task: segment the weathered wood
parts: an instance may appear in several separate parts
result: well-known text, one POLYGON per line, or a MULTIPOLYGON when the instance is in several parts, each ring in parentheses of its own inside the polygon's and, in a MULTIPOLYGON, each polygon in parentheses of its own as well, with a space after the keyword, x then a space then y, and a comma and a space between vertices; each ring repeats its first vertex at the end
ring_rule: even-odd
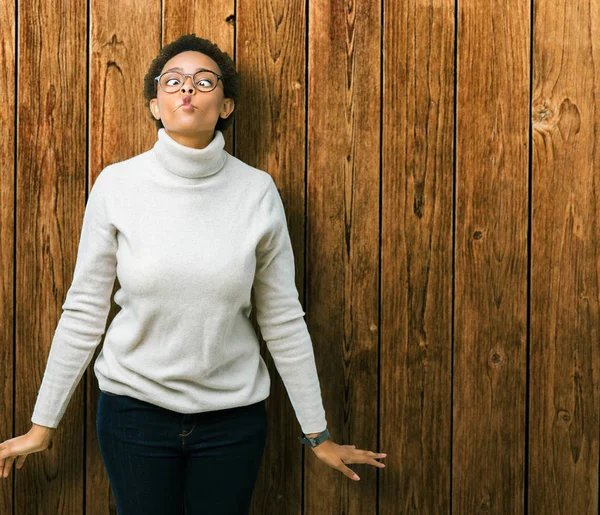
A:
POLYGON ((600 20, 600 3, 590 0, 573 3, 563 0, 556 2, 536 2, 534 18, 532 116, 533 146, 532 151, 530 327, 530 396, 528 424, 528 511, 532 514, 598 514, 599 359, 600 185, 600 42, 598 31, 600 20))

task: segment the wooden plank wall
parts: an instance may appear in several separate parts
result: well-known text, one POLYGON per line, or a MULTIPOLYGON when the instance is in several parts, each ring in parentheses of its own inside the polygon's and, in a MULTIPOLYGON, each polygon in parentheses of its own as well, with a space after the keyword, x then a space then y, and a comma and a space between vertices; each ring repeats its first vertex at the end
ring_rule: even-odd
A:
POLYGON ((540 2, 534 6, 532 111, 533 140, 531 161, 533 193, 530 198, 531 226, 530 247, 531 271, 529 305, 530 329, 529 371, 530 385, 528 427, 529 451, 527 455, 529 503, 532 510, 541 513, 544 508, 554 513, 598 513, 598 497, 599 361, 600 178, 600 1, 585 0, 579 3, 566 1, 554 3, 540 2))
MULTIPOLYGON (((162 45, 190 31, 214 41, 234 58, 244 79, 236 124, 225 133, 227 151, 273 175, 284 199, 296 260, 297 283, 313 340, 329 426, 334 441, 388 453, 386 469, 349 463, 362 479, 356 483, 322 463, 296 441, 300 430, 281 380, 263 343, 262 351, 272 376, 268 441, 251 511, 257 514, 520 514, 598 513, 599 350, 600 199, 600 0, 500 3, 487 0, 269 1, 85 0, 6 0, 0 6, 2 88, 0 92, 0 375, 0 442, 27 432, 54 331, 73 272, 87 193, 102 168, 152 147, 157 133, 143 103, 143 75, 162 45)), ((97 383, 90 365, 59 427, 52 449, 29 456, 24 468, 0 481, 0 514, 116 514, 95 434, 97 383)))

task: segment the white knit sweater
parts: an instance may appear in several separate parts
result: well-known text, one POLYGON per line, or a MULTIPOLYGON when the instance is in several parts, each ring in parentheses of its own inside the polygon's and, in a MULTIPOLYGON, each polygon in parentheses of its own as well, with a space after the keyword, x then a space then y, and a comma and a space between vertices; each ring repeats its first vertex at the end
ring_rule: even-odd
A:
POLYGON ((268 349, 281 376, 303 433, 318 433, 327 426, 312 344, 295 284, 294 259, 282 200, 271 175, 244 163, 224 150, 224 136, 217 129, 209 146, 198 150, 179 144, 161 128, 152 149, 103 169, 94 183, 85 210, 74 274, 53 339, 31 422, 56 428, 104 333, 115 276, 121 284, 113 299, 121 308, 106 330, 104 344, 93 366, 100 390, 130 396, 168 409, 187 414, 247 405, 269 397, 271 377, 259 351, 259 342, 249 318, 252 307, 250 290, 254 288, 257 321, 268 349))

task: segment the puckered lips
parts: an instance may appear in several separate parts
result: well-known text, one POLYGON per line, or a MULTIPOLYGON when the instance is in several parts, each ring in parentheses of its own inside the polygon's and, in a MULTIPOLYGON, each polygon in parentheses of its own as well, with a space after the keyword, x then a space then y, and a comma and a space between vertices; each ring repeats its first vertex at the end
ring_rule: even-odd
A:
POLYGON ((186 95, 182 97, 182 101, 180 105, 178 106, 180 107, 184 110, 188 111, 192 111, 195 107, 192 103, 190 95, 186 95))

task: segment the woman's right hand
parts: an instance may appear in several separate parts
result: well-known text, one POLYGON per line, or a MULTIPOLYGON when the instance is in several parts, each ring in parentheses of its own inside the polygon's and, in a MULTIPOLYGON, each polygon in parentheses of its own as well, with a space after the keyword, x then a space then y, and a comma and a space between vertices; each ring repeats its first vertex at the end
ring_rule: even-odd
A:
POLYGON ((57 429, 34 424, 27 434, 6 440, 0 444, 0 477, 4 478, 8 477, 11 467, 16 459, 17 461, 16 465, 17 469, 21 469, 28 455, 35 452, 39 452, 44 450, 51 446, 52 439, 57 429))

